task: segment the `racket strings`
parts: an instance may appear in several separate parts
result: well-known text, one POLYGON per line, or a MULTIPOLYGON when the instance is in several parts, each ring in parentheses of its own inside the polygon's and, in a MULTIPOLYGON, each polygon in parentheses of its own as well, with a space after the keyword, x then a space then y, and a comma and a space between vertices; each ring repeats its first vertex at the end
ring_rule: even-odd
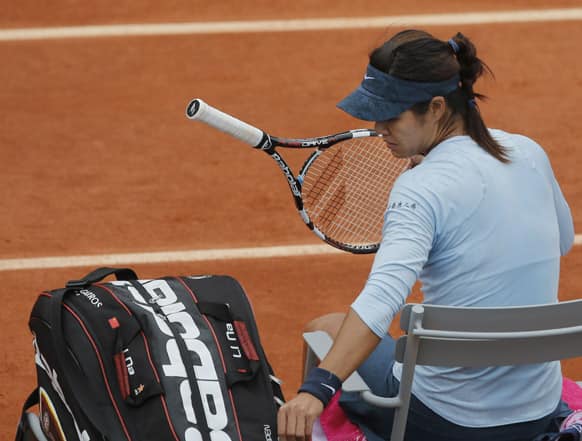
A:
MULTIPOLYGON (((387 196, 376 191, 370 186, 365 184, 370 178, 378 180, 386 180, 385 176, 374 172, 364 175, 353 172, 358 168, 352 168, 352 174, 349 179, 350 185, 349 197, 346 193, 346 179, 336 180, 329 188, 330 198, 336 203, 322 207, 315 223, 325 230, 326 235, 342 242, 351 243, 366 243, 379 241, 383 217, 387 196)), ((316 215, 316 210, 311 210, 312 214, 316 215)))
MULTIPOLYGON (((370 229, 381 232, 381 228, 383 223, 383 216, 387 202, 390 188, 402 170, 401 166, 402 162, 398 160, 398 170, 388 167, 381 166, 385 163, 387 149, 385 145, 381 145, 382 150, 374 149, 358 150, 359 155, 354 155, 353 160, 357 162, 353 170, 353 194, 363 198, 370 204, 356 206, 354 203, 353 209, 357 208, 373 215, 377 214, 378 209, 381 211, 382 216, 372 217, 370 219, 377 219, 374 225, 370 224, 370 229), (389 186, 383 191, 374 191, 374 183, 385 183, 389 186)), ((353 224, 356 218, 352 217, 347 220, 348 224, 352 224, 360 232, 366 231, 366 225, 360 222, 353 224)), ((388 151, 388 157, 391 161, 394 159, 388 151)))
POLYGON ((378 231, 381 235, 381 230, 383 215, 377 216, 377 220, 372 217, 376 214, 373 210, 378 209, 383 214, 386 201, 385 196, 380 196, 379 192, 372 192, 374 190, 365 184, 366 180, 379 180, 386 177, 374 169, 368 170, 368 174, 363 174, 365 169, 365 164, 362 160, 360 155, 356 155, 351 159, 358 162, 352 170, 352 174, 350 180, 352 186, 351 191, 352 198, 349 205, 337 205, 338 210, 343 207, 346 211, 343 223, 335 223, 329 231, 329 235, 338 236, 344 229, 346 233, 352 233, 350 237, 344 238, 347 240, 356 240, 356 238, 366 235, 370 231, 378 231), (366 223, 362 222, 360 217, 368 219, 366 223))
POLYGON ((316 173, 310 173, 311 182, 306 185, 311 185, 312 190, 306 193, 309 195, 310 205, 317 207, 319 211, 329 212, 331 217, 336 212, 335 208, 329 207, 330 202, 333 206, 344 204, 341 195, 336 193, 337 190, 343 183, 334 184, 340 178, 340 172, 343 166, 343 153, 342 149, 328 150, 329 154, 325 158, 328 164, 324 167, 316 167, 316 173))
POLYGON ((340 243, 362 245, 379 243, 381 239, 383 220, 390 190, 395 180, 408 166, 408 160, 395 158, 381 139, 376 137, 350 139, 338 144, 322 153, 311 165, 306 172, 302 190, 305 209, 316 226, 328 237, 340 243))

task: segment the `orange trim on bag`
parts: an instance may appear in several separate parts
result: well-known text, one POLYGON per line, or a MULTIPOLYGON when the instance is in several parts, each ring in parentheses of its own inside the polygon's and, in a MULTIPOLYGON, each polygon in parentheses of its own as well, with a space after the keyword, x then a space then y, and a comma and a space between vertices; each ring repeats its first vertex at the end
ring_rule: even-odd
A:
POLYGON ((241 321, 234 321, 234 326, 240 343, 247 358, 250 360, 258 361, 259 357, 250 336, 245 323, 241 321))
POLYGON ((129 377, 126 364, 125 363, 125 358, 123 353, 119 353, 114 355, 114 362, 119 385, 120 389, 123 399, 127 399, 130 394, 129 377))

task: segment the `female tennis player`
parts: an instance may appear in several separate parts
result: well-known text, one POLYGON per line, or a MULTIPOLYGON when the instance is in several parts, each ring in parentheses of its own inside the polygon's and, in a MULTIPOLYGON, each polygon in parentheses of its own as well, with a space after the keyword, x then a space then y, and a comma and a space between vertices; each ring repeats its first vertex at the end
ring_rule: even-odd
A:
MULTIPOLYGON (((375 129, 384 136, 387 148, 397 157, 425 156, 422 162, 399 177, 390 194, 385 217, 382 241, 366 284, 339 326, 337 315, 317 319, 309 325, 309 330, 323 329, 334 334, 339 327, 334 345, 319 367, 309 373, 297 396, 280 409, 278 422, 281 441, 309 439, 313 423, 343 381, 357 368, 374 393, 387 396, 396 393, 402 365, 391 361, 394 341, 386 334, 390 323, 401 308, 418 278, 422 283, 425 303, 477 307, 541 304, 557 302, 560 257, 569 251, 574 241, 573 220, 545 152, 536 142, 524 136, 486 128, 475 99, 484 98, 473 90, 475 81, 489 69, 477 56, 474 44, 461 33, 444 42, 421 30, 401 31, 371 53, 365 76, 360 86, 337 106, 358 119, 375 122, 375 129)), ((569 411, 561 400, 562 377, 559 362, 477 369, 420 366, 416 369, 406 435, 406 441, 528 440, 549 429, 555 418, 569 411)), ((340 402, 350 418, 360 426, 369 441, 389 440, 393 411, 368 406, 358 398, 344 393, 340 402)))

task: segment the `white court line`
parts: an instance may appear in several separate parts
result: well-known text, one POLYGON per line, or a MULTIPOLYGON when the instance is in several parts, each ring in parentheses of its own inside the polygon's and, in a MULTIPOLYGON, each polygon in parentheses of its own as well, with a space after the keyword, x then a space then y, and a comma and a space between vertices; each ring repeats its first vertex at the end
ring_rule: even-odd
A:
POLYGON ((162 263, 173 262, 187 262, 241 259, 251 259, 336 254, 345 253, 324 243, 320 245, 304 245, 282 246, 250 248, 218 249, 181 251, 98 255, 47 257, 15 259, 0 259, 0 271, 31 269, 62 268, 88 266, 162 263))
MULTIPOLYGON (((258 259, 280 257, 291 257, 338 254, 349 254, 325 244, 318 245, 302 245, 244 248, 197 250, 142 253, 70 256, 48 257, 13 259, 0 259, 0 271, 45 269, 52 268, 64 268, 88 266, 97 266, 139 264, 166 263, 208 261, 218 261, 238 259, 258 259)), ((582 235, 576 235, 574 245, 582 245, 582 235)))
POLYGON ((464 25, 494 23, 504 23, 582 20, 582 7, 562 9, 528 10, 434 14, 367 17, 350 17, 311 19, 268 20, 254 21, 199 22, 181 23, 137 24, 103 25, 94 25, 67 27, 6 29, 0 31, 0 41, 76 38, 89 38, 102 37, 200 34, 234 33, 277 32, 370 28, 385 28, 391 26, 421 26, 464 25))

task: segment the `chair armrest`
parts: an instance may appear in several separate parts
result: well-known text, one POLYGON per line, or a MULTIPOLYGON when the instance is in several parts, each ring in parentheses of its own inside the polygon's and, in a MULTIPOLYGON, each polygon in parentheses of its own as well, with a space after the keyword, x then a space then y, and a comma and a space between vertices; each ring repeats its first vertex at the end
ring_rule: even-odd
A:
POLYGON ((390 397, 384 397, 374 394, 370 391, 362 391, 362 398, 368 403, 378 407, 393 408, 399 407, 403 404, 400 396, 390 397))
MULTIPOLYGON (((308 370, 315 365, 313 360, 313 356, 319 360, 322 360, 327 354, 331 348, 333 341, 329 335, 323 331, 315 331, 302 334, 307 347, 306 362, 306 370, 308 370)), ((358 392, 369 391, 369 388, 358 373, 356 370, 342 383, 342 390, 349 392, 358 392)))
MULTIPOLYGON (((356 370, 342 383, 342 391, 351 392, 360 392, 364 400, 371 404, 381 407, 399 407, 402 403, 400 397, 383 397, 372 393, 367 385, 356 370)), ((304 332, 303 337, 306 344, 306 363, 304 377, 308 370, 316 365, 315 359, 322 360, 327 354, 331 348, 333 341, 329 334, 323 331, 304 332)))

